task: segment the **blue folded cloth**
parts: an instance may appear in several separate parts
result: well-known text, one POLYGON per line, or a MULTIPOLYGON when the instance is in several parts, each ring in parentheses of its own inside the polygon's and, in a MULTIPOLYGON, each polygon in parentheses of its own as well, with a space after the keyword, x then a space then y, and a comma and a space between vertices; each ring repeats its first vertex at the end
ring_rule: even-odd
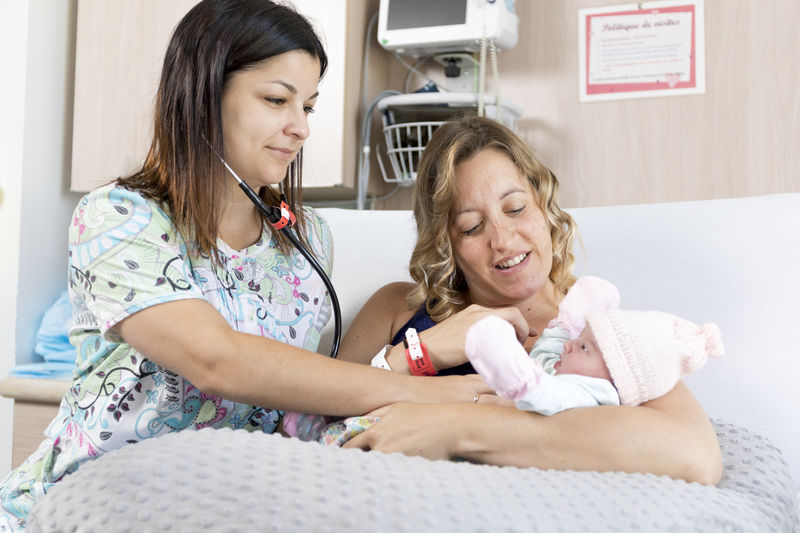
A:
POLYGON ((42 357, 45 362, 61 362, 74 364, 76 357, 76 350, 69 342, 68 335, 72 319, 72 309, 66 289, 60 295, 54 304, 44 313, 41 325, 37 333, 34 353, 42 357))
POLYGON ((56 362, 40 362, 13 366, 10 375, 14 377, 25 378, 56 379, 71 380, 75 366, 74 363, 56 362))
POLYGON ((68 335, 72 319, 72 309, 66 289, 60 295, 53 305, 45 311, 40 327, 37 332, 34 353, 42 358, 42 361, 18 365, 12 368, 11 375, 15 377, 28 378, 61 379, 71 379, 77 353, 75 349, 69 342, 68 335))

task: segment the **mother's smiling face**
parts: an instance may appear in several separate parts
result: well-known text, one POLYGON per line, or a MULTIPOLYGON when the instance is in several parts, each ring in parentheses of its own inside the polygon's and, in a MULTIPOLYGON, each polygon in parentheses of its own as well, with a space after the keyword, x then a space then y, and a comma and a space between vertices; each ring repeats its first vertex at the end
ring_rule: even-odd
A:
POLYGON ((516 305, 533 298, 544 288, 547 295, 552 294, 553 284, 549 277, 553 256, 550 226, 538 205, 531 185, 507 155, 497 149, 487 148, 458 164, 455 170, 456 191, 448 229, 457 265, 468 285, 470 302, 492 307, 516 305))

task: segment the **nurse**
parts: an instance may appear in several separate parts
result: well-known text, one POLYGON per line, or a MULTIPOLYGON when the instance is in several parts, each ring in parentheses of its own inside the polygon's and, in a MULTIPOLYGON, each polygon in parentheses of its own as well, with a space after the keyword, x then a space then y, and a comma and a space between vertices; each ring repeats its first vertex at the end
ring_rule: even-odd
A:
MULTIPOLYGON (((196 5, 178 24, 167 49, 155 105, 153 142, 140 169, 86 195, 76 207, 69 229, 69 292, 75 318, 69 338, 78 351, 73 382, 37 451, 5 478, 0 489, 0 530, 22 530, 33 503, 63 477, 112 449, 176 431, 209 427, 274 432, 285 410, 336 415, 356 415, 396 402, 469 402, 489 389, 477 376, 425 379, 327 358, 314 352, 331 311, 325 286, 303 256, 269 225, 224 166, 219 156, 269 205, 278 205, 281 192, 296 216, 299 237, 329 273, 332 265, 333 245, 328 225, 315 211, 300 204, 302 148, 310 133, 307 118, 317 104, 318 84, 328 64, 324 49, 307 20, 290 8, 265 0, 205 0, 196 5)), ((523 326, 518 312, 485 310, 523 326)), ((448 341, 463 346, 463 334, 448 341)))

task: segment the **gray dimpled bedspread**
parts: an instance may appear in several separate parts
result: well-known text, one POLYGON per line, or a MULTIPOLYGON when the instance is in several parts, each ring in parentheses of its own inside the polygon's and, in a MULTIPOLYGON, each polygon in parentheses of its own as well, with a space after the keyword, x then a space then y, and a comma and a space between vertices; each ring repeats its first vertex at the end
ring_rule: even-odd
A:
POLYGON ((797 493, 781 454, 767 439, 741 428, 715 420, 724 459, 724 476, 716 488, 652 475, 538 470, 471 464, 333 448, 272 435, 212 429, 172 434, 110 452, 65 478, 35 505, 28 527, 30 532, 111 531, 257 531, 538 532, 604 531, 799 532, 797 493))

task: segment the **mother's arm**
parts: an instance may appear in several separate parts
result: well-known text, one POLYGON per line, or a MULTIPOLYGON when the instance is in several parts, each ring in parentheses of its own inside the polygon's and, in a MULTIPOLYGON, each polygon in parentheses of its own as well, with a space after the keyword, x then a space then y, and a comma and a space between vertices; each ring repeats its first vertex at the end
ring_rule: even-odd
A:
MULTIPOLYGON (((365 364, 370 364, 372 357, 386 345, 390 343, 394 335, 414 314, 415 310, 409 309, 406 298, 413 285, 407 282, 395 282, 386 285, 377 290, 366 302, 348 327, 341 344, 338 359, 365 364)), ((401 371, 407 371, 407 365, 399 363, 400 359, 395 359, 404 353, 397 347, 396 354, 391 354, 386 358, 390 364, 396 360, 392 368, 401 371)))
MULTIPOLYGON (((600 407, 568 410, 549 417, 498 405, 452 404, 425 405, 398 404, 377 410, 382 418, 368 430, 352 439, 345 446, 447 459, 458 457, 493 464, 582 470, 646 472, 709 484, 717 484, 722 471, 721 454, 714 430, 702 408, 683 383, 664 396, 636 407, 600 407)), ((343 341, 339 358, 368 364, 373 355, 391 340, 392 336, 416 311, 408 309, 405 298, 412 285, 408 283, 392 283, 379 290, 368 301, 353 321, 343 341)), ((518 335, 527 326, 516 308, 493 310, 473 306, 419 335, 427 343, 436 367, 465 361, 463 336, 470 325, 487 314, 495 314, 517 322, 518 335)), ((393 370, 408 373, 403 347, 398 346, 386 357, 393 370)))
POLYGON ((345 446, 445 459, 459 457, 481 462, 500 465, 531 466, 542 468, 653 473, 705 484, 717 484, 722 472, 721 454, 714 430, 704 411, 683 383, 679 383, 672 391, 662 397, 637 407, 609 406, 570 410, 548 417, 512 408, 493 405, 450 404, 433 406, 399 404, 378 410, 382 418, 368 430, 350 441, 345 446))
POLYGON ((535 465, 544 468, 636 472, 645 472, 708 484, 717 484, 722 473, 722 459, 715 432, 704 411, 684 383, 679 383, 669 394, 636 407, 602 407, 568 410, 550 418, 517 411, 487 418, 483 431, 469 430, 456 452, 472 459, 497 464, 535 465), (497 434, 508 437, 498 444, 497 434), (506 426, 520 425, 510 432, 506 426))
MULTIPOLYGON (((397 331, 413 317, 417 309, 409 309, 406 298, 413 285, 407 282, 394 282, 382 287, 371 296, 353 320, 342 341, 338 356, 341 360, 368 364, 377 352, 390 343, 397 331)), ((439 370, 459 365, 467 361, 464 350, 466 332, 470 326, 485 316, 492 315, 505 319, 513 325, 519 338, 527 338, 532 332, 518 309, 514 307, 495 309, 472 305, 431 328, 419 332, 420 340, 425 343, 435 368, 439 370)), ((401 343, 386 352, 386 359, 392 370, 410 375, 403 345, 401 343)))

